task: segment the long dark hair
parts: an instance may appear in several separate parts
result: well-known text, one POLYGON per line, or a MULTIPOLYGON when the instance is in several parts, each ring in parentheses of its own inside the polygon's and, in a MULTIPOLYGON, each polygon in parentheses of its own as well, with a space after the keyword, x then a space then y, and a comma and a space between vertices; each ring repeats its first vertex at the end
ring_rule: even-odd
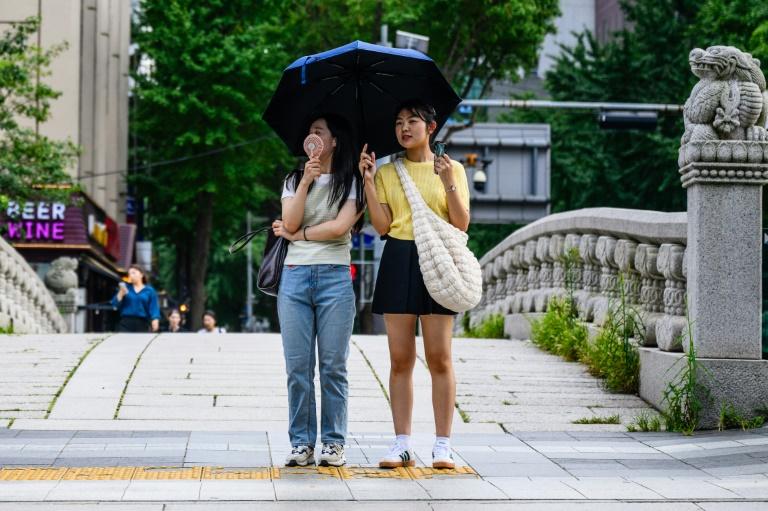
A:
MULTIPOLYGON (((349 125, 345 119, 335 114, 319 114, 312 117, 307 126, 307 130, 317 119, 324 119, 332 136, 336 139, 336 145, 332 157, 331 191, 328 200, 329 205, 338 204, 339 211, 346 202, 354 186, 356 193, 356 211, 361 214, 365 207, 365 195, 362 181, 357 170, 357 146, 354 140, 349 125)), ((303 169, 296 169, 285 178, 289 188, 296 190, 303 175, 303 169)), ((353 232, 359 232, 364 224, 362 215, 353 227, 353 232)), ((310 190, 315 185, 311 183, 310 190)))
MULTIPOLYGON (((407 110, 424 121, 428 126, 433 122, 437 122, 437 114, 434 107, 418 99, 413 99, 402 102, 395 112, 395 119, 402 110, 407 110)), ((428 138, 431 145, 434 141, 438 130, 436 129, 428 138)))

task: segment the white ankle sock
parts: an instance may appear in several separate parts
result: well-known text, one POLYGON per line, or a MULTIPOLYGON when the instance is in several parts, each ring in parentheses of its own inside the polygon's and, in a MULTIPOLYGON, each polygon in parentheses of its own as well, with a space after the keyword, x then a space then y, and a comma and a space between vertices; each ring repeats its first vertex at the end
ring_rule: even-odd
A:
POLYGON ((447 447, 445 448, 450 448, 450 437, 443 437, 437 436, 439 437, 436 437, 435 445, 438 446, 447 447))
POLYGON ((404 449, 410 449, 411 446, 410 441, 410 435, 396 435, 396 440, 400 446, 404 449))

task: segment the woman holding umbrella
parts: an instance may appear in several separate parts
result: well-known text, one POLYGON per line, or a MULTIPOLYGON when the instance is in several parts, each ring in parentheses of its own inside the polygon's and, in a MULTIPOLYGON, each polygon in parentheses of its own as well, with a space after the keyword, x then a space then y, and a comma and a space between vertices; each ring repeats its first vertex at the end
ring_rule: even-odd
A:
MULTIPOLYGON (((433 452, 433 468, 454 468, 454 462, 451 455, 450 438, 455 399, 455 380, 451 355, 451 347, 454 313, 433 300, 426 289, 419 265, 418 254, 414 239, 410 206, 393 164, 386 164, 376 171, 375 154, 366 154, 367 145, 360 156, 359 169, 362 174, 372 224, 379 233, 388 237, 380 263, 372 307, 374 313, 383 314, 387 331, 391 363, 389 387, 396 441, 380 463, 381 467, 413 466, 415 461, 410 442, 413 401, 413 386, 412 375, 416 359, 415 333, 417 320, 421 320, 427 364, 432 378, 432 397, 436 429, 436 440, 433 452)), ((435 156, 429 145, 437 129, 437 114, 433 107, 420 101, 407 101, 398 108, 394 129, 398 142, 405 151, 405 167, 429 208, 459 229, 466 231, 469 225, 469 192, 465 170, 461 164, 450 159, 447 155, 435 156)))
POLYGON ((356 152, 347 123, 340 117, 328 114, 316 117, 309 125, 308 132, 313 143, 303 171, 294 171, 285 180, 282 196, 282 219, 273 223, 274 233, 291 241, 285 260, 278 293, 277 302, 288 380, 289 414, 289 433, 292 449, 286 460, 286 466, 303 466, 315 462, 314 451, 317 433, 314 380, 316 345, 319 364, 321 391, 321 432, 322 450, 318 460, 320 466, 340 466, 345 464, 344 447, 347 429, 348 380, 346 366, 355 313, 355 299, 350 270, 350 232, 360 220, 364 209, 362 185, 355 168, 356 152))

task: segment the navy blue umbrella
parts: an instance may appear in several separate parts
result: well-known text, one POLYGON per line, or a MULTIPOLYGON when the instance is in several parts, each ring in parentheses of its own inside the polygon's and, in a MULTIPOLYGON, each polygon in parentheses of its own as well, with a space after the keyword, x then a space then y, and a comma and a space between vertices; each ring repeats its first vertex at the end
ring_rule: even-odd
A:
POLYGON ((276 91, 263 115, 264 120, 270 125, 295 155, 304 155, 302 143, 307 134, 308 123, 315 114, 334 113, 343 117, 349 122, 359 145, 368 143, 368 150, 376 152, 378 158, 401 150, 395 135, 394 123, 398 105, 407 100, 419 99, 433 106, 438 113, 438 130, 461 101, 431 58, 416 50, 392 48, 357 41, 319 54, 301 57, 286 68, 276 91))

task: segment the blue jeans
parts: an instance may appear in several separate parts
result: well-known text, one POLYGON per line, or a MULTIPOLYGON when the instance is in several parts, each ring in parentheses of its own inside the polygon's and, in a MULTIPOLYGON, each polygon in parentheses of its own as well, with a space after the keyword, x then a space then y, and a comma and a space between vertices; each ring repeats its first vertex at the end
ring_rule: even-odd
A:
POLYGON ((321 442, 332 444, 344 444, 347 430, 348 379, 346 366, 355 313, 355 299, 349 266, 341 265, 323 265, 287 266, 283 270, 277 300, 278 310, 286 365, 289 406, 289 435, 292 446, 315 446, 317 434, 317 424, 314 379, 317 346, 321 391, 321 442))

